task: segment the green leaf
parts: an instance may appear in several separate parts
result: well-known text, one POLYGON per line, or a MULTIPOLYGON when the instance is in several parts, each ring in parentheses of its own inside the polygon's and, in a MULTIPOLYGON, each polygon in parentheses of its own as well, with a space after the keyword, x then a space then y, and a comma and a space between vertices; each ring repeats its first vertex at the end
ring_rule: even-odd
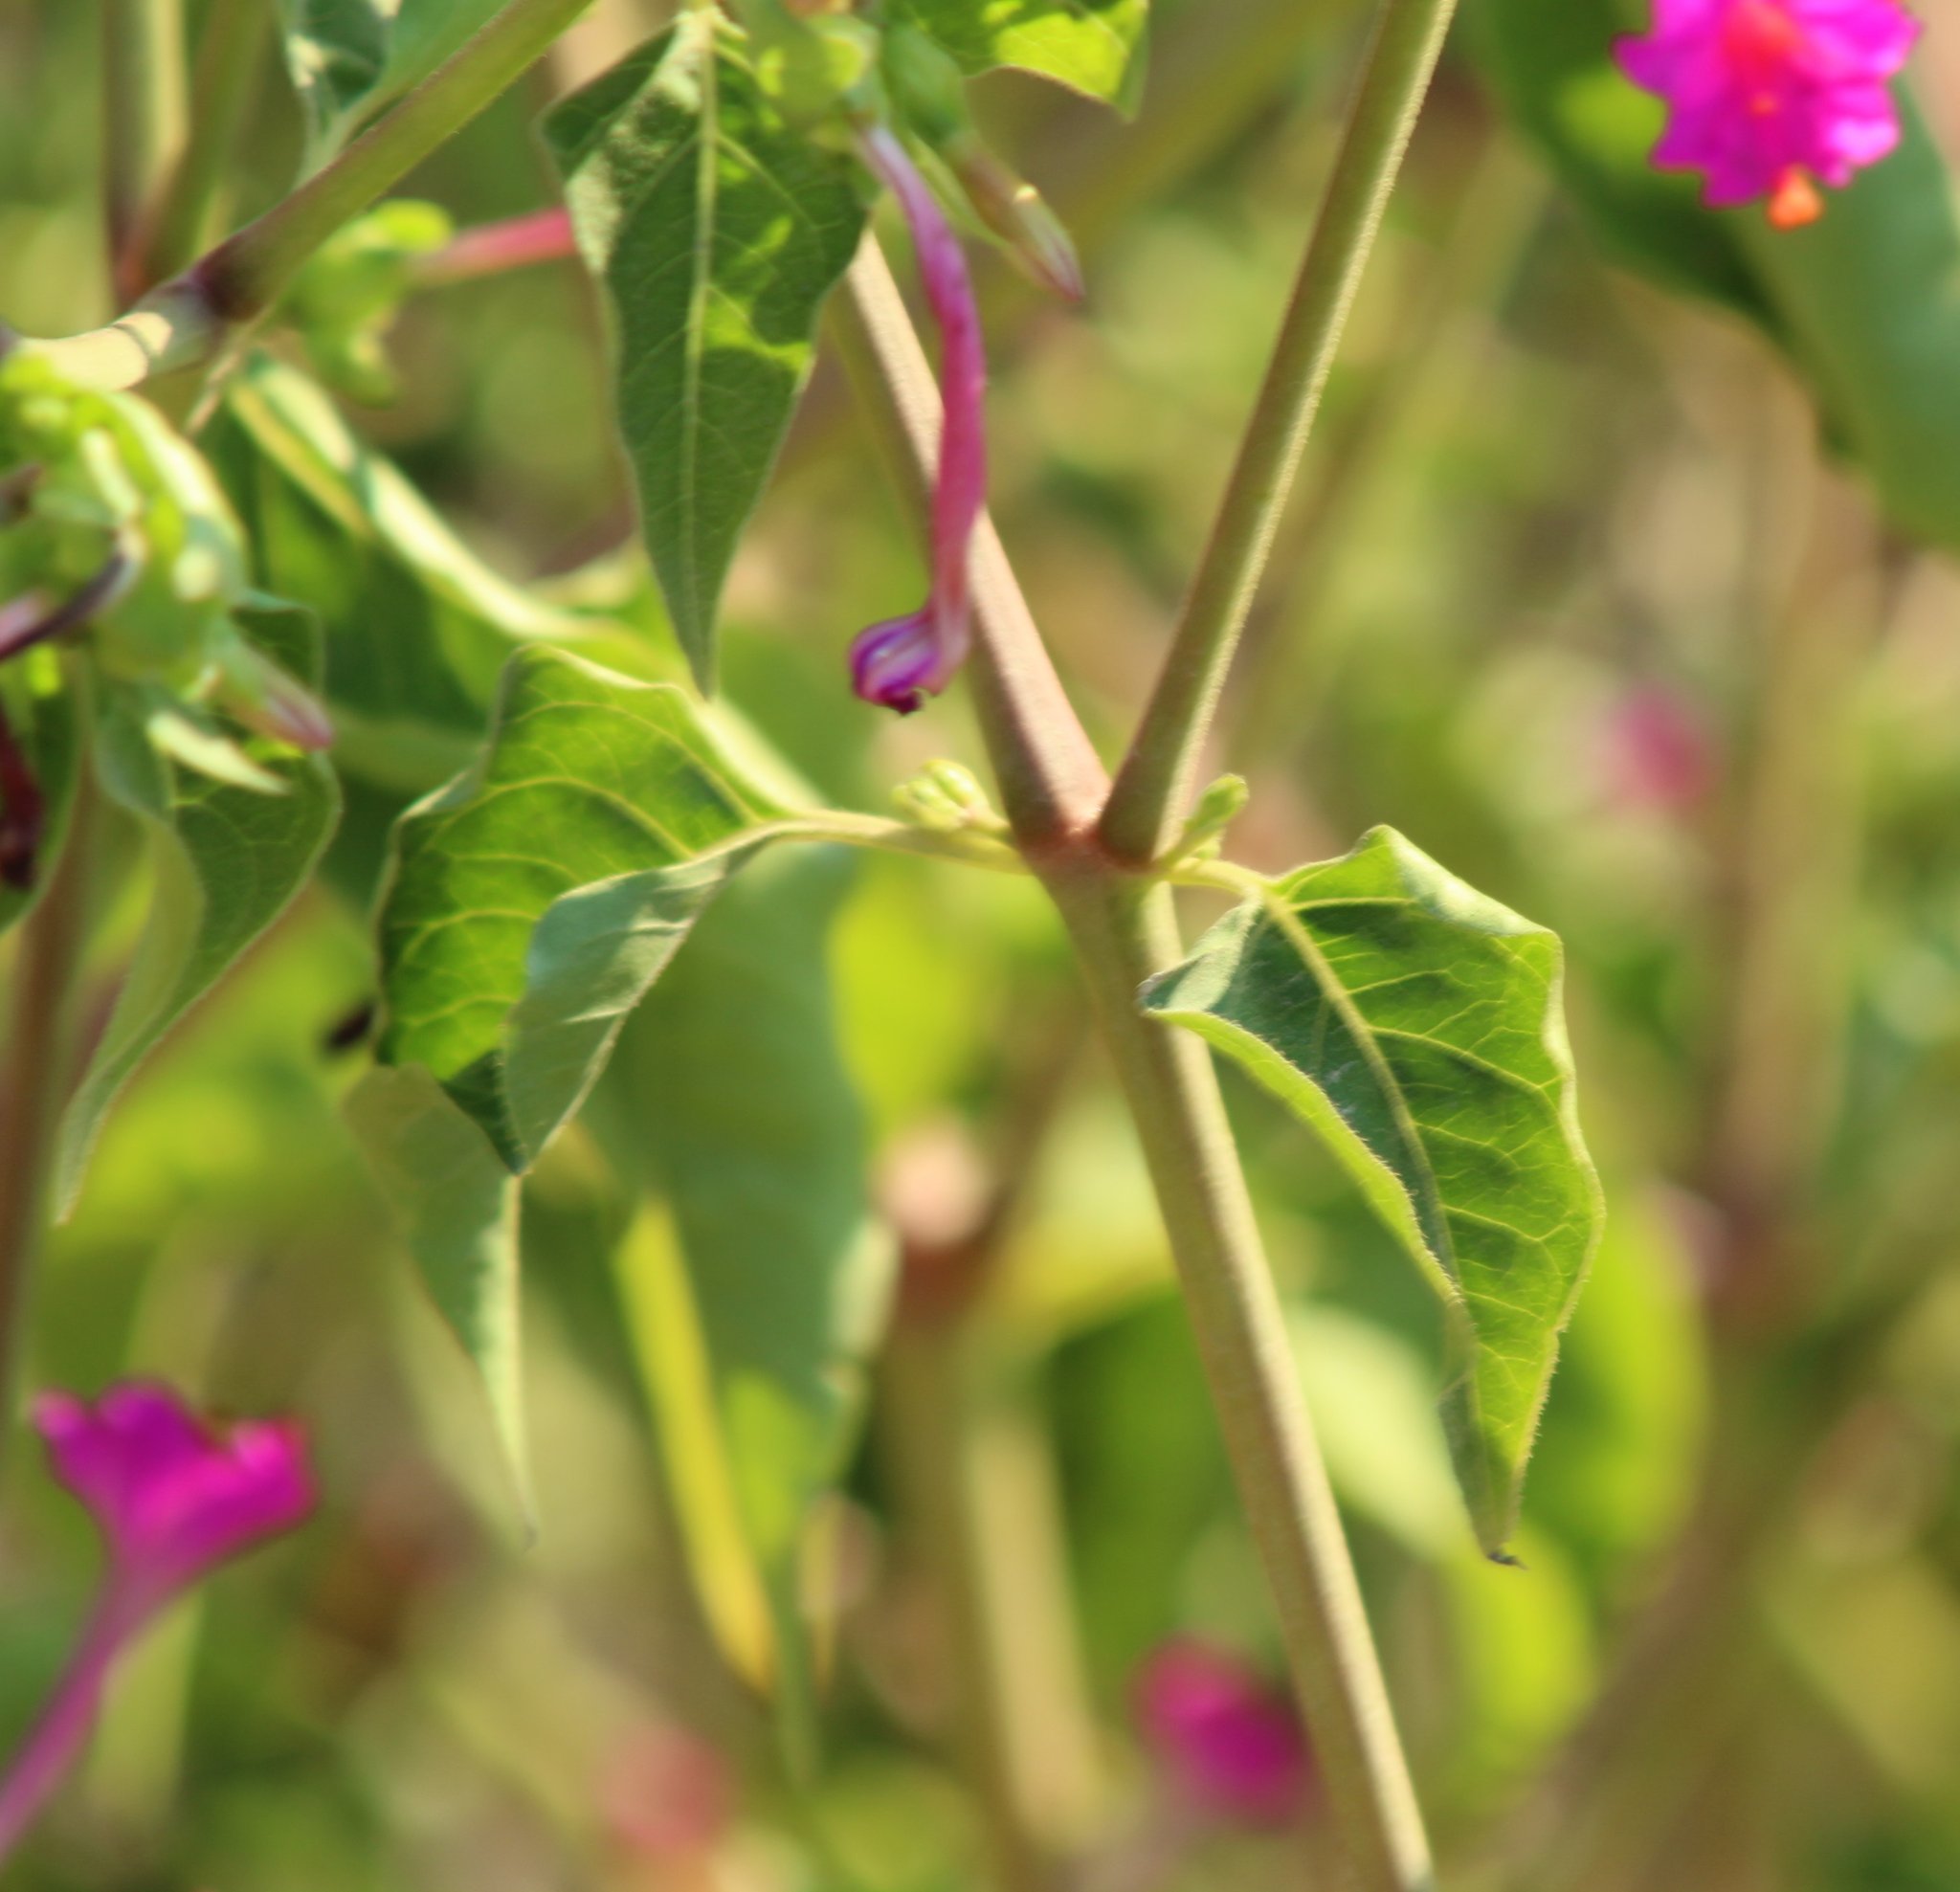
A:
POLYGON ((76 695, 77 678, 65 675, 56 652, 44 649, 30 652, 0 669, 0 709, 44 800, 44 824, 33 884, 22 889, 0 882, 0 936, 21 922, 38 901, 58 860, 84 752, 76 695))
MULTIPOLYGON (((341 803, 334 775, 322 757, 277 753, 264 744, 250 744, 252 758, 285 791, 269 794, 174 767, 161 758, 126 701, 111 704, 98 731, 98 767, 106 793, 137 816, 148 833, 157 881, 129 978, 65 1117, 57 1164, 56 1198, 64 1216, 74 1206, 98 1130, 112 1102, 160 1039, 278 918, 306 884, 334 830, 341 803)), ((319 632, 304 612, 278 607, 243 611, 240 621, 254 644, 295 675, 319 680, 319 632)))
POLYGON ((504 0, 278 0, 286 66, 301 99, 307 130, 306 169, 315 169, 334 153, 368 117, 422 78, 497 13, 504 0))
POLYGON ((644 537, 683 649, 704 690, 713 683, 715 612, 742 529, 760 499, 813 356, 813 331, 823 300, 853 257, 866 218, 854 166, 789 127, 758 86, 736 39, 707 12, 697 11, 553 110, 546 125, 585 257, 607 285, 617 336, 616 400, 619 423, 637 486, 644 537))
POLYGON ((361 441, 317 384, 262 355, 236 376, 224 410, 202 441, 248 531, 260 585, 278 595, 303 599, 321 620, 326 639, 327 695, 337 728, 335 762, 341 772, 411 797, 439 786, 468 765, 480 744, 503 668, 516 650, 535 641, 573 645, 614 665, 635 663, 636 641, 588 616, 544 604, 499 575, 461 544, 392 463, 361 441))
POLYGON ((1147 62, 1148 0, 895 0, 894 12, 930 34, 971 74, 1010 65, 1037 73, 1132 115, 1141 103, 1147 62))
POLYGON ((735 763, 688 695, 675 685, 639 683, 564 654, 537 648, 522 651, 507 669, 488 746, 471 771, 412 811, 397 827, 394 864, 379 920, 386 1021, 379 1051, 385 1063, 425 1066, 484 1130, 513 1170, 526 1169, 590 1086, 620 1027, 730 871, 769 835, 786 811, 735 763))
POLYGON ((423 1071, 375 1067, 349 1093, 343 1107, 439 1313, 457 1336, 482 1378, 500 1442, 510 1465, 527 1519, 534 1511, 523 1401, 518 1238, 519 1185, 483 1134, 423 1071))
POLYGON ((770 1673, 791 1699, 800 1676, 797 1592, 812 1509, 841 1474, 862 1407, 862 1364, 880 1333, 893 1275, 894 1246, 872 1213, 867 1191, 865 1118, 838 1049, 827 946, 855 865, 840 850, 800 849, 771 856, 728 888, 628 1027, 593 1106, 593 1126, 628 1174, 638 1173, 668 1206, 674 1243, 645 1230, 622 1253, 622 1281, 697 1578, 731 1660, 755 1673, 756 1596, 767 1600, 770 1673), (691 1346, 675 1329, 688 1309, 699 1337, 691 1346), (740 1577, 738 1547, 753 1562, 753 1581, 740 1577), (674 1246, 684 1262, 684 1282, 672 1273, 674 1246))
POLYGON ((1377 829, 1343 859, 1300 870, 1212 928, 1186 963, 1145 987, 1146 1010, 1192 1030, 1236 1059, 1320 1134, 1443 1298, 1456 1357, 1443 1409, 1458 1478, 1483 1547, 1499 1555, 1514 1525, 1525 1467, 1564 1329, 1594 1246, 1601 1218, 1598 1186, 1580 1136, 1561 1004, 1563 952, 1557 938, 1463 885, 1391 830, 1377 829))
POLYGON ((1649 157, 1664 121, 1664 107, 1621 76, 1610 57, 1613 38, 1633 21, 1614 0, 1575 0, 1548 9, 1536 0, 1486 0, 1474 13, 1481 60, 1511 114, 1539 145, 1609 251, 1667 287, 1714 299, 1758 324, 1807 379, 1834 439, 1862 462, 1890 515, 1906 529, 1940 545, 1960 546, 1960 226, 1948 169, 1909 95, 1900 91, 1901 147, 1830 198, 1826 215, 1810 229, 1771 230, 1759 207, 1717 212, 1701 205, 1697 178, 1656 171, 1649 157))

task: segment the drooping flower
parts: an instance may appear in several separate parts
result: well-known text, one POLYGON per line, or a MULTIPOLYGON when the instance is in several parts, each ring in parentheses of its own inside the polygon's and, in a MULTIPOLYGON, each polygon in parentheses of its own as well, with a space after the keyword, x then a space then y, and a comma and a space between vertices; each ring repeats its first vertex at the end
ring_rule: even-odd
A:
POLYGON ((1703 172, 1705 201, 1713 208, 1767 200, 1771 221, 1781 229, 1801 226, 1823 214, 1817 183, 1839 189, 1895 149, 1901 136, 1898 107, 1888 83, 1904 69, 1923 27, 1897 0, 1656 0, 1652 32, 1621 39, 1615 50, 1619 66, 1635 83, 1669 102, 1670 122, 1653 156, 1658 167, 1703 172))
POLYGON ((855 690, 864 700, 909 715, 946 687, 964 660, 970 642, 969 543, 985 503, 988 474, 985 411, 987 370, 980 321, 963 251, 925 182, 896 134, 881 125, 863 130, 858 143, 864 162, 895 194, 910 227, 927 300, 942 337, 941 383, 945 413, 931 516, 931 586, 925 604, 912 613, 873 626, 855 640, 850 657, 855 690))
POLYGON ((63 1676, 0 1787, 0 1860, 7 1857, 74 1763, 95 1723, 109 1675, 120 1656, 167 1604, 224 1562, 300 1523, 313 1507, 314 1488, 301 1436, 292 1424, 270 1422, 244 1423, 220 1436, 206 1429, 167 1387, 131 1382, 112 1389, 94 1405, 65 1393, 49 1393, 36 1404, 34 1421, 46 1442, 56 1477, 92 1513, 104 1540, 108 1559, 93 1614, 63 1676))
POLYGON ((1282 1825, 1296 1816, 1303 1805, 1310 1778, 1310 1760, 1305 1739, 1289 1702, 1230 1656, 1193 1640, 1176 1640, 1158 1650, 1146 1667, 1136 1691, 1140 1727, 1166 1766, 1175 1787, 1200 1812, 1212 1817, 1249 1825, 1282 1825))

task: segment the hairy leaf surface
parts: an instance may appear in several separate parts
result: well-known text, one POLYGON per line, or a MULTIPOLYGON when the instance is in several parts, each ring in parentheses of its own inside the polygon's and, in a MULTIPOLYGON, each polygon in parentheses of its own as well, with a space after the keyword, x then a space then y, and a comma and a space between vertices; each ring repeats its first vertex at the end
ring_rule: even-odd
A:
POLYGON ((614 320, 617 418, 636 481, 644 538, 682 647, 703 689, 713 686, 716 609, 742 531, 761 496, 813 356, 813 331, 823 300, 853 257, 866 216, 851 161, 820 149, 783 122, 753 78, 737 40, 708 13, 696 12, 553 110, 546 125, 585 256, 606 286, 614 320))
POLYGON ((1484 1548, 1501 1553, 1514 1525, 1522 1480, 1558 1346, 1599 1231, 1600 1192, 1577 1127, 1573 1078, 1561 1010, 1562 949, 1556 937, 1471 890, 1390 830, 1376 830, 1343 859, 1300 870, 1212 928, 1187 962, 1145 988, 1146 1010, 1199 1033, 1277 1094, 1321 1135, 1444 1299, 1458 1358, 1443 1407, 1457 1473, 1484 1548))

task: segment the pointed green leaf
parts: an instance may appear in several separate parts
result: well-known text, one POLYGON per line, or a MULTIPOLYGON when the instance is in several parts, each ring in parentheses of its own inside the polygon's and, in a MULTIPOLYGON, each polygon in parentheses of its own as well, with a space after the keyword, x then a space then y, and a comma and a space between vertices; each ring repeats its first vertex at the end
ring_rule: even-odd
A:
POLYGON ((504 0, 278 0, 286 66, 301 99, 307 129, 306 167, 311 170, 329 158, 368 117, 423 78, 498 12, 504 0))
POLYGON ((487 748, 473 769, 403 817, 379 923, 386 1020, 379 1052, 385 1063, 424 1066, 481 1126, 513 1170, 526 1169, 590 1086, 621 1025, 732 868, 768 836, 785 811, 743 771, 712 735, 693 699, 675 685, 639 683, 564 654, 531 648, 509 665, 487 748))
POLYGON ((343 1107, 438 1311, 481 1374, 497 1430, 527 1517, 534 1511, 523 1401, 518 1241, 519 1185, 480 1129, 460 1111, 425 1072, 376 1067, 349 1094, 343 1107))
POLYGON ((813 356, 813 331, 823 300, 854 256, 866 217, 853 166, 788 126, 757 84, 736 39, 711 11, 697 11, 553 110, 546 125, 585 256, 608 288, 616 336, 616 401, 619 424, 637 486, 644 537, 684 652, 704 689, 713 685, 715 612, 742 529, 760 499, 813 356))
POLYGON ((1899 91, 1903 143, 1843 191, 1830 191, 1826 215, 1807 230, 1773 231, 1758 206, 1713 211, 1700 204, 1697 178, 1655 170, 1650 157, 1666 117, 1662 103, 1632 85, 1612 62, 1614 37, 1639 23, 1638 12, 1613 0, 1487 0, 1473 11, 1478 53, 1509 112, 1537 143, 1610 252, 1668 287, 1714 299, 1758 323, 1806 379, 1835 439, 1863 464, 1892 518, 1908 530, 1943 546, 1960 548, 1960 219, 1948 168, 1908 94, 1899 91))
MULTIPOLYGON (((252 758, 286 790, 272 794, 224 783, 162 761, 145 731, 123 710, 111 708, 98 731, 100 773, 108 795, 134 813, 148 832, 157 875, 150 911, 128 979, 64 1120, 56 1194, 63 1215, 73 1207, 100 1122, 117 1096, 160 1039, 277 920, 308 882, 337 821, 341 801, 333 773, 322 757, 273 753, 254 743, 252 758)), ((319 679, 319 632, 304 612, 281 608, 240 613, 253 642, 296 676, 319 679)))
POLYGON ((971 74, 1010 65, 1036 73, 1132 115, 1141 102, 1147 65, 1148 0, 895 0, 894 11, 930 34, 971 74))
MULTIPOLYGON (((637 1173, 666 1203, 685 1273, 684 1285, 669 1280, 662 1242, 638 1239, 622 1254, 622 1280, 698 1579, 706 1592, 726 1582, 736 1530, 756 1573, 731 1593, 767 1599, 774 1679, 792 1700, 806 1666, 798 1646, 797 1579, 813 1508, 841 1474, 862 1407, 862 1366, 880 1330, 893 1275, 894 1245, 871 1213, 864 1115, 839 1052, 826 949, 854 865, 840 851, 799 849, 772 855, 728 887, 628 1028, 593 1106, 593 1124, 627 1174, 637 1173), (713 1431, 703 1434, 685 1382, 704 1374, 713 1431), (676 1353, 677 1294, 698 1328, 698 1345, 676 1353)), ((710 1610, 733 1661, 753 1673, 754 1610, 710 1610)))
POLYGON ((1501 1553, 1514 1524, 1522 1480, 1559 1344, 1596 1239, 1601 1214, 1598 1186, 1580 1136, 1561 1002, 1563 953, 1558 938, 1463 885, 1393 832, 1379 828, 1343 859, 1300 870, 1212 928, 1186 963, 1145 987, 1146 1010, 1199 1033, 1282 1099, 1324 1139, 1442 1296, 1458 1358, 1443 1407, 1457 1473, 1484 1548, 1501 1553))

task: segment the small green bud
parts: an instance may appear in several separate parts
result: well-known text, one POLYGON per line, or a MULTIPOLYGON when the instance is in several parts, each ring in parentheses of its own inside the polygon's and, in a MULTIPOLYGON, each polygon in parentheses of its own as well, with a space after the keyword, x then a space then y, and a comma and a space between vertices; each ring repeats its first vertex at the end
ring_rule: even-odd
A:
POLYGON ((1007 824, 993 808, 980 783, 967 768, 943 759, 930 764, 894 791, 894 800, 904 818, 932 832, 946 834, 975 831, 992 834, 1006 834, 1007 824))
POLYGON ((1233 774, 1218 778, 1204 790, 1182 833, 1167 853, 1166 859, 1170 865, 1216 857, 1225 832, 1250 802, 1250 788, 1242 777, 1233 774))

